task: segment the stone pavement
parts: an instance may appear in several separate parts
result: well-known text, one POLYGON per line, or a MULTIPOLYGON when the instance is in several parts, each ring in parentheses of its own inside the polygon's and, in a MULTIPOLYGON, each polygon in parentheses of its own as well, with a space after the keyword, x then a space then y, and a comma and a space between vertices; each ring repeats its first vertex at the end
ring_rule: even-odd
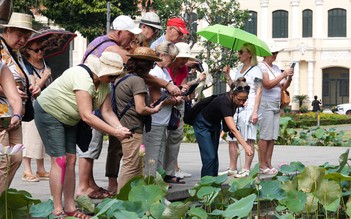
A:
MULTIPOLYGON (((345 152, 349 148, 343 147, 329 147, 297 146, 276 146, 273 155, 273 164, 276 168, 281 163, 285 162, 300 161, 305 165, 320 165, 326 162, 333 164, 338 164, 339 155, 345 152)), ((187 190, 195 185, 200 180, 201 160, 198 145, 190 143, 182 143, 179 156, 179 162, 181 169, 192 174, 192 178, 185 178, 186 184, 173 184, 173 187, 169 191, 167 198, 170 200, 176 200, 188 197, 187 190)), ((11 186, 16 189, 29 191, 33 197, 44 201, 48 200, 50 196, 49 181, 31 182, 25 182, 21 180, 23 165, 22 165, 16 174, 11 186)), ((106 142, 105 142, 100 159, 95 161, 94 170, 95 179, 98 185, 106 188, 107 184, 107 178, 104 176, 105 172, 105 162, 107 147, 106 142)), ((224 171, 229 165, 228 147, 227 143, 221 143, 219 147, 219 152, 220 166, 219 171, 224 171)), ((244 151, 242 150, 238 163, 239 167, 244 164, 244 151)), ((45 164, 48 171, 50 168, 50 162, 49 158, 45 158, 45 164)), ((34 161, 32 161, 32 169, 35 171, 36 166, 34 161)), ((257 155, 256 153, 253 163, 254 166, 257 162, 257 155)))

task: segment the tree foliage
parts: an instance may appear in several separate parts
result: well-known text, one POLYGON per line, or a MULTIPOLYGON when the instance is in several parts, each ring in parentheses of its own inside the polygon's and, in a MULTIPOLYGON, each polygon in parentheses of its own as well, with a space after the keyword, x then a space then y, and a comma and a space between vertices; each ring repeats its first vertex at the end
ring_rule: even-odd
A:
MULTIPOLYGON (((79 31, 82 35, 90 40, 98 36, 106 33, 107 11, 107 0, 59 0, 61 1, 53 0, 41 0, 42 6, 40 12, 51 20, 56 24, 70 31, 79 31)), ((137 6, 137 0, 110 0, 111 5, 110 10, 111 24, 115 17, 124 14, 134 16, 138 13, 137 6)))
POLYGON ((221 74, 218 74, 225 64, 235 65, 237 61, 237 57, 233 55, 229 58, 232 51, 219 45, 201 40, 199 36, 196 34, 197 30, 197 25, 201 19, 210 25, 219 24, 242 28, 245 20, 249 18, 249 14, 247 11, 239 9, 239 3, 235 0, 226 1, 228 0, 153 0, 152 5, 144 3, 150 1, 142 1, 146 11, 151 10, 155 10, 165 25, 166 21, 171 17, 175 16, 183 18, 186 22, 188 30, 191 32, 188 37, 187 41, 190 43, 192 47, 196 44, 205 48, 199 55, 200 58, 205 60, 209 66, 210 72, 214 77, 216 79, 220 79, 221 74))

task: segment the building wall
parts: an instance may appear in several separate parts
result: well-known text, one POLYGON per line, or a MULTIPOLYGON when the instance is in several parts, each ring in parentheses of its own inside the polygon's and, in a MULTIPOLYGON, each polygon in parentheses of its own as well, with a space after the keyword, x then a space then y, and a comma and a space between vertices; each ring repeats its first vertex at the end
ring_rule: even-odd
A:
MULTIPOLYGON (((350 87, 351 42, 351 29, 347 23, 346 37, 328 37, 328 10, 338 8, 346 9, 347 16, 346 21, 350 22, 351 4, 351 0, 302 0, 285 0, 281 1, 273 0, 237 0, 240 4, 241 9, 246 9, 257 12, 257 35, 269 44, 274 44, 285 49, 278 56, 276 64, 283 68, 288 67, 291 62, 297 62, 295 69, 295 74, 292 85, 289 89, 292 95, 307 94, 312 101, 315 94, 330 106, 345 102, 350 102, 351 93, 349 89, 347 98, 338 96, 334 98, 332 95, 325 96, 329 92, 323 91, 324 83, 331 83, 334 79, 329 80, 325 77, 323 82, 323 73, 329 70, 331 78, 336 77, 336 81, 348 80, 348 87, 350 87), (289 33, 288 38, 272 38, 272 12, 277 10, 284 10, 288 12, 289 16, 289 33), (311 38, 302 38, 302 11, 309 8, 313 13, 313 33, 311 38), (347 73, 347 78, 339 76, 341 72, 347 73)), ((336 92, 343 88, 337 87, 336 92)), ((298 107, 296 103, 292 107, 294 108, 298 107)))

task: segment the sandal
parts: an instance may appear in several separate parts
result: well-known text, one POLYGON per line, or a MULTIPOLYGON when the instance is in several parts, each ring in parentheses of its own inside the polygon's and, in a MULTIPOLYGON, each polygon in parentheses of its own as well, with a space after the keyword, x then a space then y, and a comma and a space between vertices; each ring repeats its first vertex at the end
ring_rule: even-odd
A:
POLYGON ((37 170, 36 175, 37 177, 44 180, 48 180, 50 177, 50 173, 48 172, 38 172, 37 170))
POLYGON ((23 181, 32 182, 39 182, 39 181, 38 177, 32 174, 30 174, 23 172, 22 179, 23 181))
POLYGON ((66 218, 67 215, 62 211, 63 212, 56 213, 56 214, 54 213, 50 214, 54 216, 54 218, 62 219, 66 218))
POLYGON ((185 181, 181 181, 181 178, 174 176, 167 175, 164 177, 164 181, 167 183, 180 184, 185 184, 185 181))
POLYGON ((117 194, 115 193, 117 192, 109 191, 108 190, 101 187, 99 187, 98 191, 102 192, 103 193, 108 195, 108 197, 113 197, 117 194))
POLYGON ((260 173, 262 174, 273 175, 277 174, 278 171, 274 168, 270 169, 271 168, 264 168, 266 169, 260 168, 260 173))
POLYGON ((105 193, 103 190, 99 189, 94 191, 93 191, 88 194, 87 196, 91 199, 101 199, 108 198, 110 196, 109 193, 105 193))
POLYGON ((67 216, 72 217, 83 219, 89 219, 93 217, 88 215, 87 215, 82 212, 78 211, 78 209, 74 210, 76 211, 69 212, 65 211, 64 212, 67 216))

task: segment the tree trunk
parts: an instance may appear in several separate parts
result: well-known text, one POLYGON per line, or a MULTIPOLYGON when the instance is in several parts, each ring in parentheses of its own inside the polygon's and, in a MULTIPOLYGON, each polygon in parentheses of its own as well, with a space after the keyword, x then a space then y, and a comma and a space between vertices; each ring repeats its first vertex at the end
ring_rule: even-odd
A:
POLYGON ((0 0, 0 24, 7 24, 9 20, 13 10, 13 0, 0 0))

